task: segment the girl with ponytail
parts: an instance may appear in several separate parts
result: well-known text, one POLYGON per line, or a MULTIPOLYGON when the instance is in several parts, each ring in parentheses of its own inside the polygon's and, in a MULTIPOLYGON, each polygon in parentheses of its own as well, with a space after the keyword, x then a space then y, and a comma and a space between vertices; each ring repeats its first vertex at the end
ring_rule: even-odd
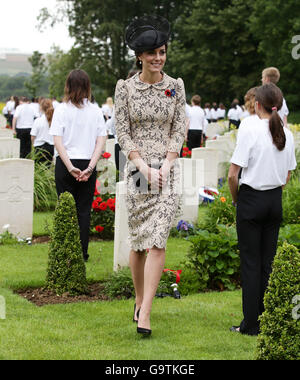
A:
POLYGON ((40 108, 42 116, 34 120, 34 124, 31 130, 31 138, 35 153, 35 160, 39 162, 39 163, 43 162, 50 166, 52 162, 54 153, 54 146, 53 137, 49 133, 49 129, 52 121, 54 110, 51 99, 43 99, 40 103, 40 108))
POLYGON ((241 264, 243 310, 244 318, 239 326, 234 326, 229 330, 243 334, 254 335, 260 334, 259 317, 264 310, 263 299, 271 271, 272 263, 276 253, 279 230, 282 218, 282 191, 289 179, 291 171, 296 168, 296 162, 293 135, 284 125, 278 113, 282 106, 283 100, 282 93, 276 85, 269 83, 255 89, 255 110, 258 117, 252 118, 250 122, 241 124, 238 135, 236 148, 232 157, 229 172, 228 179, 233 201, 233 205, 237 207, 236 221, 241 264), (240 180, 237 178, 241 169, 242 171, 240 180))

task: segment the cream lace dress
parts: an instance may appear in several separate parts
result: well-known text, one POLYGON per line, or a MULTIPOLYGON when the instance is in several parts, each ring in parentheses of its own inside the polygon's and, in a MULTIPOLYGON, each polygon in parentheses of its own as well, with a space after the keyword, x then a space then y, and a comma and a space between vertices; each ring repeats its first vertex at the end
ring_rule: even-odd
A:
MULTIPOLYGON (((116 87, 115 96, 115 123, 118 141, 127 159, 131 151, 138 151, 143 160, 148 164, 161 165, 166 157, 167 152, 175 152, 179 154, 183 144, 185 132, 185 91, 182 79, 174 79, 163 73, 163 78, 161 82, 151 85, 141 81, 138 73, 127 81, 119 80, 116 87)), ((136 186, 136 175, 134 171, 133 163, 127 160, 125 171, 125 177, 127 185, 126 201, 128 210, 129 237, 131 248, 136 251, 142 251, 151 247, 165 248, 171 227, 178 208, 180 195, 178 187, 179 179, 179 167, 178 162, 171 171, 168 186, 162 191, 148 191, 148 187, 142 189, 136 186)))

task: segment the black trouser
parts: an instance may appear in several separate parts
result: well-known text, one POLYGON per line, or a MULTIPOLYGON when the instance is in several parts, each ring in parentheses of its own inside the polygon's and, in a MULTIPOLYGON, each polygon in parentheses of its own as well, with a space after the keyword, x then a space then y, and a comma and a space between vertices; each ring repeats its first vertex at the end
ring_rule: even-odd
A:
POLYGON ((202 130, 189 130, 188 133, 188 138, 187 145, 190 151, 191 150, 195 148, 200 148, 201 144, 202 132, 202 130))
POLYGON ((240 125, 241 121, 240 123, 240 120, 236 120, 230 119, 229 122, 229 130, 231 126, 232 123, 237 129, 238 129, 240 125))
POLYGON ((282 218, 282 187, 265 191, 258 191, 246 185, 242 185, 238 193, 237 216, 237 227, 238 239, 241 261, 242 295, 244 319, 240 326, 240 331, 245 334, 256 335, 259 333, 259 323, 258 319, 264 310, 263 298, 267 287, 270 274, 272 270, 271 266, 276 253, 279 230, 282 218))
POLYGON ((27 156, 31 151, 31 138, 30 131, 31 133, 31 128, 22 129, 18 128, 16 128, 16 136, 19 140, 20 138, 20 158, 26 158, 27 156))
POLYGON ((35 147, 35 149, 36 161, 40 163, 45 163, 51 165, 53 159, 54 151, 54 145, 51 145, 47 143, 46 143, 41 146, 35 147))
POLYGON ((123 181, 124 179, 124 170, 126 163, 126 157, 122 151, 120 145, 117 143, 116 142, 114 151, 115 153, 115 160, 116 168, 119 172, 119 181, 123 181))
MULTIPOLYGON (((55 174, 56 188, 58 196, 59 197, 61 193, 68 191, 72 194, 75 200, 80 231, 80 236, 84 258, 86 258, 88 254, 89 234, 90 227, 91 209, 95 189, 96 179, 96 169, 87 182, 78 182, 68 171, 61 159, 58 156, 56 160, 55 174)), ((72 160, 71 161, 74 167, 84 170, 88 167, 90 160, 72 160)))

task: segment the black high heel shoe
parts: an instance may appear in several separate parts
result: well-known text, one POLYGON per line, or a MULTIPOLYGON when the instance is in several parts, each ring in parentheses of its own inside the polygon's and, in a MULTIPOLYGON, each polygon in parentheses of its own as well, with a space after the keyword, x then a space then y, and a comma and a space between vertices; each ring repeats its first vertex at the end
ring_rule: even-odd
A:
MULTIPOLYGON (((136 309, 136 303, 134 306, 133 321, 133 322, 138 323, 138 319, 136 321, 135 317, 136 309)), ((139 319, 140 308, 137 312, 137 319, 138 317, 139 319)))
POLYGON ((143 328, 137 327, 137 332, 138 334, 142 334, 145 337, 150 337, 152 332, 152 330, 143 328))

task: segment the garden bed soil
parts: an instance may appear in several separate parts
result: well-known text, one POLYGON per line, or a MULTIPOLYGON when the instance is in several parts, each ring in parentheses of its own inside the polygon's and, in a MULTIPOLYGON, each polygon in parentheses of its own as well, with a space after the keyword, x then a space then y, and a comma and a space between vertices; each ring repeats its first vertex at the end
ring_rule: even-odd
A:
POLYGON ((47 305, 62 304, 85 302, 108 301, 109 297, 104 294, 104 285, 105 284, 101 283, 88 284, 88 294, 84 295, 73 296, 68 293, 59 296, 53 292, 45 288, 29 288, 21 290, 16 290, 15 293, 21 296, 27 300, 40 307, 47 305))

